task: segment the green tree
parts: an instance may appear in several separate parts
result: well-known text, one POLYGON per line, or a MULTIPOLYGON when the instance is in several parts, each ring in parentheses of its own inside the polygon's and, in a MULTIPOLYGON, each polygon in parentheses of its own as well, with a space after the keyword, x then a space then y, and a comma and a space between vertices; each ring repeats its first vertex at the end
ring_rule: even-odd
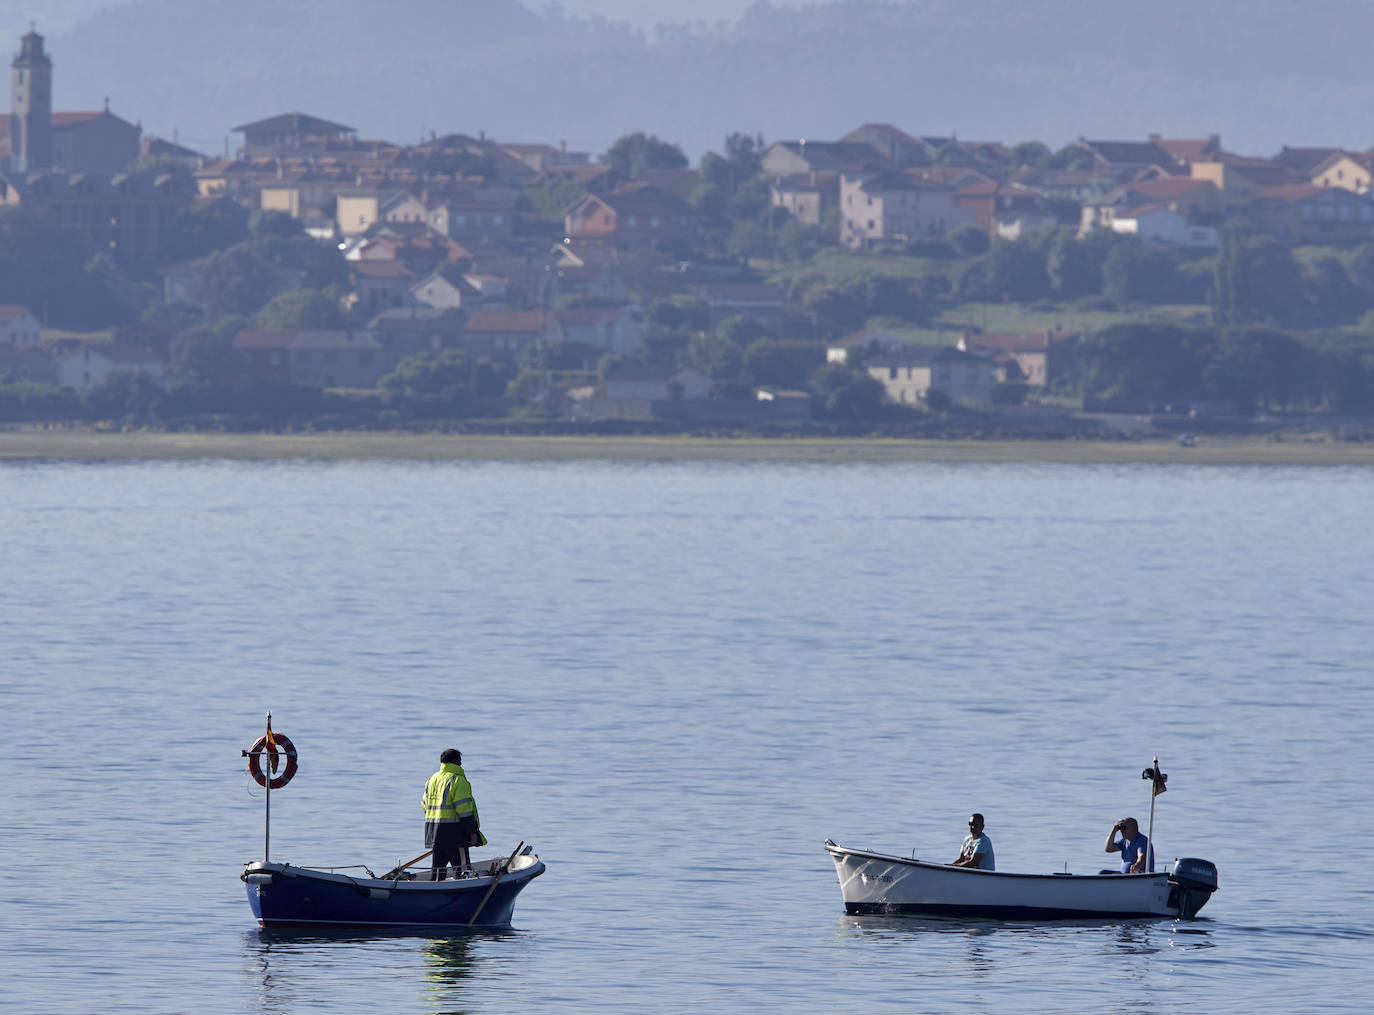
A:
POLYGON ((563 226, 565 210, 579 198, 587 193, 587 188, 581 184, 571 183, 548 183, 536 185, 532 184, 525 187, 521 194, 519 205, 520 209, 534 218, 550 224, 557 223, 559 230, 563 226))
POLYGON ((461 350, 449 349, 433 355, 414 356, 402 361, 393 372, 382 378, 379 384, 387 404, 409 410, 416 416, 438 418, 472 415, 483 401, 503 396, 514 372, 510 367, 496 365, 487 360, 470 357, 461 350))
POLYGON ((337 290, 298 289, 281 293, 266 304, 256 315, 255 324, 260 328, 272 330, 332 330, 342 328, 345 322, 337 290))
POLYGON ((736 221, 765 222, 772 209, 772 194, 770 182, 763 178, 756 178, 740 185, 736 188, 727 205, 727 214, 736 221))
POLYGON ((1205 397, 1209 392, 1204 378, 1216 354, 1215 336, 1206 329, 1185 329, 1172 324, 1116 324, 1080 341, 1075 358, 1081 390, 1086 397, 1123 400, 1132 403, 1156 403, 1205 397))
POLYGON ((726 248, 731 256, 743 259, 760 258, 771 258, 775 255, 774 236, 766 227, 756 222, 748 221, 734 221, 731 226, 726 248))
POLYGON ((1271 236, 1256 236, 1246 222, 1232 221, 1223 226, 1220 250, 1216 261, 1211 297, 1213 319, 1219 323, 1234 325, 1256 322, 1289 323, 1300 319, 1304 312, 1302 275, 1290 251, 1271 236))
POLYGON ((802 298, 802 309, 810 315, 818 333, 826 336, 854 331, 862 327, 866 318, 864 308, 851 289, 845 286, 816 284, 807 289, 802 298))
POLYGON ((724 219, 727 214, 728 200, 727 191, 714 181, 707 181, 694 188, 688 200, 698 211, 705 218, 713 220, 724 219))
POLYGON ((962 257, 977 257, 988 252, 991 244, 988 233, 984 230, 972 225, 958 227, 949 234, 948 239, 962 257))
POLYGON ((1311 350, 1288 333, 1266 328, 1237 328, 1224 330, 1221 334, 1216 361, 1207 374, 1216 392, 1240 408, 1289 408, 1316 396, 1319 387, 1320 360, 1311 350))
POLYGON ((1047 146, 1038 141, 1026 141, 1013 146, 1010 153, 1012 165, 1019 166, 1044 167, 1048 165, 1053 154, 1047 146))
POLYGON ((1113 246, 1102 266, 1102 286, 1104 294, 1119 303, 1164 303, 1175 301, 1180 294, 1181 286, 1177 270, 1177 256, 1161 246, 1131 235, 1113 246))
POLYGON ((819 250, 833 242, 833 238, 824 233, 821 228, 803 223, 793 218, 790 218, 778 228, 775 239, 775 250, 777 255, 785 260, 794 264, 804 263, 814 256, 819 250))
POLYGON ((761 167, 761 157, 765 147, 761 134, 750 135, 744 132, 733 132, 725 138, 725 157, 736 170, 736 179, 742 182, 751 178, 759 172, 761 167))
POLYGON ((621 136, 601 157, 601 163, 614 166, 629 178, 639 178, 646 169, 674 169, 687 167, 689 162, 678 146, 661 140, 655 135, 647 135, 641 131, 621 136))
POLYGON ((1050 294, 1050 283, 1046 268, 1045 250, 1037 244, 1020 240, 1012 242, 998 240, 985 256, 987 264, 986 284, 988 297, 995 300, 1028 301, 1042 298, 1050 294))
POLYGON ((274 283, 270 268, 251 248, 249 244, 239 244, 226 250, 214 252, 203 259, 202 271, 193 288, 191 295, 195 302, 204 307, 208 317, 254 313, 267 301, 274 283))
POLYGON ((737 314, 724 318, 715 329, 716 333, 742 349, 765 335, 767 330, 759 320, 751 315, 737 314))
POLYGON ((157 417, 164 393, 160 386, 144 374, 121 371, 115 371, 81 395, 82 407, 90 417, 98 419, 111 419, 127 416, 143 418, 157 417))
POLYGON ((688 330, 667 327, 651 324, 640 331, 639 341, 634 353, 637 359, 662 366, 675 367, 683 362, 694 333, 688 330))
POLYGON ((744 351, 744 368, 757 384, 764 384, 796 389, 803 388, 812 372, 825 363, 825 346, 819 342, 770 338, 762 337, 751 342, 744 351))
POLYGON ((247 364, 233 344, 234 338, 245 324, 242 318, 227 317, 188 328, 178 333, 171 345, 168 372, 170 381, 174 387, 205 388, 229 386, 239 382, 247 364))
POLYGON ((1099 291, 1101 287, 1101 275, 1099 266, 1095 263, 1086 245, 1077 240, 1071 229, 1061 229, 1056 231, 1047 252, 1046 267, 1051 290, 1063 299, 1074 299, 1099 291))
POLYGON ((812 392, 817 397, 819 414, 825 418, 838 421, 868 421, 880 418, 884 414, 885 391, 881 383, 866 374, 841 364, 831 364, 821 367, 813 373, 811 380, 812 392))
POLYGON ((1347 324, 1356 322, 1371 305, 1371 296, 1351 279, 1341 261, 1334 257, 1328 256, 1318 259, 1303 272, 1304 299, 1307 309, 1307 317, 1314 323, 1320 325, 1347 324))
POLYGON ((167 237, 165 249, 168 259, 173 262, 193 260, 217 250, 222 250, 249 239, 249 226, 250 212, 243 206, 228 197, 221 197, 203 206, 195 206, 178 214, 167 237))
POLYGON ((338 288, 341 292, 351 288, 351 278, 348 264, 343 255, 335 246, 320 243, 302 234, 287 237, 267 235, 247 245, 248 249, 263 262, 304 272, 302 287, 316 289, 338 288))
POLYGON ((302 223, 288 214, 280 211, 259 209, 251 212, 248 221, 248 229, 251 240, 264 240, 270 238, 288 239, 292 237, 305 237, 302 223))
POLYGON ((1095 163, 1094 155, 1075 141, 1060 149, 1053 154, 1048 161, 1048 168, 1067 170, 1081 170, 1092 169, 1095 163))
POLYGON ((733 381, 741 378, 743 363, 743 353, 739 344, 722 335, 704 332, 694 335, 688 342, 684 357, 684 365, 695 367, 716 381, 733 381))

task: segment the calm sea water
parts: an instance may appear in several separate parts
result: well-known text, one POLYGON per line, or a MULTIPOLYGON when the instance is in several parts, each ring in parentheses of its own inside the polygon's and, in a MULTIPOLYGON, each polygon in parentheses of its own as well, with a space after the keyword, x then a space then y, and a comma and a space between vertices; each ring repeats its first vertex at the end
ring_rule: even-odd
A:
POLYGON ((27 1012, 560 1012, 589 1011, 1366 1012, 1374 991, 1374 898, 1366 856, 1374 835, 1370 610, 1374 603, 1374 470, 1289 468, 541 463, 204 464, 17 464, 0 468, 0 709, 6 875, 0 935, 0 1005, 27 1012), (268 712, 302 752, 299 776, 273 798, 272 859, 385 868, 422 850, 418 794, 442 747, 462 748, 494 854, 531 841, 549 868, 521 897, 511 933, 460 937, 278 935, 256 930, 237 873, 262 853, 262 798, 239 758, 268 712), (1222 881, 1202 920, 1051 925, 847 918, 822 839, 943 860, 955 856, 969 810, 984 812, 1001 870, 1098 870, 1111 821, 1150 810, 1142 769, 1156 752, 1172 779, 1155 815, 1158 852, 1214 859, 1222 881))

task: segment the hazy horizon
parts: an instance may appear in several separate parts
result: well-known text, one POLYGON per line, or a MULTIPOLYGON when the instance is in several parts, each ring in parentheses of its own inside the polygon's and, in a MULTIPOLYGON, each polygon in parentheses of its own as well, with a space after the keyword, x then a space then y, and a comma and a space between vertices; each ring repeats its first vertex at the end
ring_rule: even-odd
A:
POLYGON ((232 126, 295 109, 350 124, 363 136, 408 144, 431 132, 485 132, 504 141, 561 141, 598 155, 620 134, 640 129, 680 145, 693 161, 736 129, 776 139, 832 139, 865 122, 889 122, 910 133, 1061 146, 1080 136, 1120 139, 1220 135, 1228 150, 1268 156, 1284 145, 1366 148, 1374 143, 1374 84, 1368 83, 1362 39, 1374 32, 1374 7, 1354 0, 1329 0, 1314 14, 1286 0, 1222 0, 1200 5, 1183 0, 1158 0, 1147 9, 1083 0, 1029 0, 1010 8, 991 0, 813 3, 802 0, 567 0, 559 5, 509 0, 398 0, 382 30, 358 1, 338 0, 326 12, 241 0, 234 8, 193 0, 23 0, 18 15, 0 25, 0 45, 13 54, 31 19, 48 39, 54 60, 54 108, 97 110, 108 95, 112 111, 158 136, 173 137, 208 154, 222 153, 232 126), (559 8, 570 22, 549 18, 559 8))

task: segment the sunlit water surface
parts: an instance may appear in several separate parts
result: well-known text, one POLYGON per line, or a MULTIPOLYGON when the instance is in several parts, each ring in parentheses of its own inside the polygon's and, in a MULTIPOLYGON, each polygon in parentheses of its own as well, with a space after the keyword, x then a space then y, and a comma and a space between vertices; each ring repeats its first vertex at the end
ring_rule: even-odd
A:
POLYGON ((1348 469, 1074 466, 497 463, 242 464, 20 464, 0 468, 0 711, 7 879, 0 930, 0 1005, 31 1012, 542 1012, 605 1011, 1366 1012, 1374 995, 1374 898, 1366 855, 1374 834, 1369 614, 1374 603, 1374 470, 1348 469), (272 858, 308 864, 389 866, 421 851, 420 790, 442 747, 461 747, 494 855, 531 841, 549 868, 521 897, 511 933, 462 937, 280 935, 256 930, 237 873, 263 852, 262 798, 239 757, 270 711, 301 752, 300 775, 272 799, 272 858), (1159 853, 1214 859, 1222 886, 1199 920, 1051 925, 845 917, 822 839, 945 861, 955 856, 969 810, 985 812, 1001 870, 1097 870, 1107 827, 1126 812, 1148 821, 1148 787, 1139 774, 1155 752, 1172 778, 1155 817, 1159 853))

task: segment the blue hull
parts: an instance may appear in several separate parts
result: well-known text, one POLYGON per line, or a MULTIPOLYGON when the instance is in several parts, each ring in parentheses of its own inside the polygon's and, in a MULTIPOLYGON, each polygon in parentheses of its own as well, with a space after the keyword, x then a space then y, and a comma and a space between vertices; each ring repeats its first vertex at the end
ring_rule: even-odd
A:
POLYGON ((377 927, 467 927, 477 913, 476 927, 509 927, 517 897, 526 885, 545 871, 542 861, 528 856, 529 864, 502 876, 494 885, 492 876, 456 881, 395 881, 345 875, 275 863, 252 864, 244 874, 249 904, 261 928, 377 927))

